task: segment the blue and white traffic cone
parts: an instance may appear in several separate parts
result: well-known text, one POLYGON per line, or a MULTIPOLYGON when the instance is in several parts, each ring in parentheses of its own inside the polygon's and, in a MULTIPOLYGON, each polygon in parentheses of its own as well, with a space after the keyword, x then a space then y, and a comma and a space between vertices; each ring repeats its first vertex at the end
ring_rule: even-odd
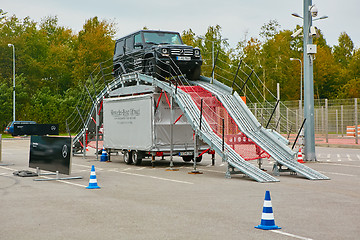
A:
POLYGON ((108 155, 105 149, 106 148, 103 148, 102 153, 101 157, 100 155, 100 160, 101 162, 105 162, 108 161, 108 155))
POLYGON ((262 215, 261 222, 262 223, 254 228, 256 228, 264 230, 268 230, 281 229, 281 227, 276 226, 275 223, 274 217, 271 200, 269 191, 266 191, 265 196, 262 215))
POLYGON ((95 169, 94 165, 92 165, 90 177, 89 182, 89 186, 85 188, 90 189, 99 189, 100 187, 98 186, 96 176, 95 169))

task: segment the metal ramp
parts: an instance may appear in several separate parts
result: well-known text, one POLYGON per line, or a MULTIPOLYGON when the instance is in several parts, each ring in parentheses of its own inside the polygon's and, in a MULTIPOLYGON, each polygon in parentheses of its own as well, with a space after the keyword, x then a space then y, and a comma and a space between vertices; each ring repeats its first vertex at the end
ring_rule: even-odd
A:
POLYGON ((311 180, 326 180, 330 178, 304 165, 299 163, 295 160, 296 152, 292 151, 284 142, 280 141, 271 133, 264 128, 260 124, 237 93, 231 94, 231 89, 217 81, 211 84, 209 78, 201 77, 200 81, 194 81, 192 83, 202 87, 215 95, 227 110, 238 126, 241 131, 254 142, 267 152, 277 163, 276 168, 283 165, 287 167, 291 170, 302 175, 311 180))
MULTIPOLYGON (((114 80, 98 94, 87 117, 83 119, 84 127, 73 139, 73 145, 75 149, 84 149, 84 144, 89 136, 94 135, 96 129, 95 118, 96 114, 102 115, 101 106, 103 98, 109 96, 112 91, 116 89, 132 86, 151 85, 154 87, 158 87, 171 94, 200 138, 210 146, 233 167, 259 182, 275 182, 279 180, 263 171, 246 161, 228 145, 224 143, 225 149, 222 153, 222 139, 214 133, 208 123, 203 119, 201 132, 199 129, 199 123, 200 111, 189 95, 168 82, 161 81, 150 76, 137 73, 130 73, 117 78, 114 80)), ((235 121, 241 131, 248 136, 251 140, 269 153, 280 166, 282 165, 312 180, 323 179, 329 179, 329 178, 306 166, 294 160, 296 153, 290 150, 285 144, 277 139, 275 135, 263 128, 237 94, 231 95, 230 88, 217 82, 217 84, 210 84, 207 78, 201 77, 200 81, 191 82, 206 89, 215 95, 226 108, 228 112, 235 121)), ((103 116, 99 116, 99 126, 101 126, 103 116)))
POLYGON ((228 162, 230 166, 232 166, 251 178, 259 182, 278 182, 279 180, 253 165, 246 161, 239 155, 229 146, 224 142, 224 154, 222 151, 222 139, 215 134, 204 118, 202 121, 202 127, 200 131, 199 123, 200 115, 200 111, 190 96, 182 90, 178 89, 175 91, 175 86, 148 76, 139 74, 139 80, 151 83, 154 85, 171 94, 176 102, 179 106, 190 123, 198 136, 228 162))
MULTIPOLYGON (((278 182, 279 180, 246 161, 229 146, 224 143, 224 154, 222 151, 222 139, 214 133, 208 123, 203 118, 202 125, 202 129, 199 128, 199 123, 200 111, 189 95, 178 88, 177 90, 175 85, 171 85, 167 82, 161 81, 150 76, 137 73, 130 73, 117 78, 99 93, 93 103, 92 107, 85 121, 83 118, 84 128, 76 136, 73 140, 73 146, 75 147, 84 149, 84 141, 88 133, 92 134, 95 132, 96 126, 94 119, 97 114, 101 113, 99 106, 101 105, 103 98, 109 96, 113 90, 129 86, 129 84, 133 86, 146 85, 151 85, 154 87, 158 87, 170 94, 171 94, 196 132, 198 136, 228 162, 230 166, 237 169, 241 172, 259 182, 278 182)), ((99 120, 101 126, 102 120, 102 116, 99 120)))

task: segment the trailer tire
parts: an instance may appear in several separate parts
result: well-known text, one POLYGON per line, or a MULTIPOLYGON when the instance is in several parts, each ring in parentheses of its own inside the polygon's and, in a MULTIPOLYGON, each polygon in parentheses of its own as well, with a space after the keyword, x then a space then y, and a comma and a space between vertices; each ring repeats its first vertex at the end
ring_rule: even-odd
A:
POLYGON ((129 165, 133 163, 132 155, 132 151, 125 150, 123 154, 123 158, 125 163, 129 165))
POLYGON ((132 151, 132 161, 135 165, 139 166, 137 165, 141 165, 142 161, 142 154, 140 152, 136 151, 132 151))
POLYGON ((191 162, 189 161, 193 160, 193 156, 192 155, 190 156, 182 156, 183 161, 186 162, 191 162))
POLYGON ((198 156, 200 157, 196 157, 196 162, 201 162, 202 160, 202 156, 198 156))

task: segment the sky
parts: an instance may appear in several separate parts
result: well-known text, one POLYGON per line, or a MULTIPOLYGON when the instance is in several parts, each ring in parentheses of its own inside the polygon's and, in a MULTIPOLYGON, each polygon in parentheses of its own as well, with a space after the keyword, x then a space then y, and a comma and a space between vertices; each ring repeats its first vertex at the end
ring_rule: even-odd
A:
MULTIPOLYGON (((0 0, 0 8, 8 12, 8 16, 15 15, 19 18, 29 17, 38 22, 46 16, 57 16, 59 20, 59 25, 70 28, 76 32, 80 31, 86 20, 95 16, 116 23, 117 38, 141 29, 145 26, 151 29, 169 30, 181 32, 190 29, 198 36, 205 34, 209 26, 221 25, 222 31, 222 38, 228 38, 231 47, 235 47, 238 42, 251 37, 258 37, 262 26, 272 20, 277 20, 282 29, 293 30, 298 25, 302 25, 302 19, 291 16, 291 12, 303 16, 303 0, 181 0, 131 0, 127 1, 121 0, 21 0, 0 0)), ((356 47, 360 48, 360 28, 356 27, 360 22, 360 0, 313 0, 312 2, 318 8, 319 16, 328 15, 328 19, 315 21, 314 26, 321 29, 329 46, 338 45, 338 38, 341 32, 345 32, 350 36, 356 47)))

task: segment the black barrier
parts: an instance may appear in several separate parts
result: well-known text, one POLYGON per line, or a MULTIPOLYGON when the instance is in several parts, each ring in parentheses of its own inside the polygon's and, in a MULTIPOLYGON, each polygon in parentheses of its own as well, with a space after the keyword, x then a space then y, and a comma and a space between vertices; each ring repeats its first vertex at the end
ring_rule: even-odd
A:
POLYGON ((30 135, 59 135, 59 124, 19 124, 15 123, 14 126, 13 136, 30 135))
POLYGON ((31 136, 29 168, 38 168, 42 170, 50 171, 54 172, 58 171, 60 173, 70 175, 71 169, 71 157, 72 153, 71 148, 71 137, 60 137, 38 136, 31 136))

